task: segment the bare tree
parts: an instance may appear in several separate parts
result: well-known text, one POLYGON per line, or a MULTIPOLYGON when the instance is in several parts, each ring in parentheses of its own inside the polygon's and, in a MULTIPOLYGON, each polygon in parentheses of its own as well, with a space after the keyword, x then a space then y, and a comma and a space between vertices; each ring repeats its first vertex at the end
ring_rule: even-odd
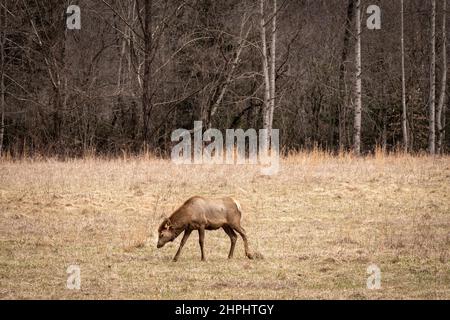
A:
POLYGON ((262 44, 262 65, 264 77, 264 106, 263 125, 265 129, 269 129, 270 125, 270 106, 271 96, 270 83, 271 85, 269 74, 268 57, 268 53, 266 35, 266 25, 264 9, 264 5, 265 1, 264 0, 260 0, 260 33, 262 44))
POLYGON ((362 72, 361 59, 361 0, 356 0, 356 10, 355 14, 356 26, 356 34, 355 57, 356 74, 355 81, 355 103, 354 126, 354 152, 356 155, 360 155, 361 149, 361 124, 362 102, 362 81, 361 76, 362 72))
POLYGON ((224 97, 230 83, 231 83, 233 75, 237 66, 238 66, 241 54, 242 51, 246 42, 251 29, 251 27, 249 27, 244 35, 244 31, 245 25, 247 21, 245 14, 242 20, 239 38, 240 42, 236 51, 234 59, 228 72, 224 83, 218 97, 211 108, 210 113, 208 117, 208 128, 212 128, 212 120, 217 111, 218 108, 224 97))
POLYGON ((2 156, 3 146, 5 127, 5 90, 6 92, 5 83, 5 53, 6 35, 7 19, 6 0, 5 3, 0 6, 0 15, 1 21, 0 23, 2 31, 0 33, 0 66, 1 70, 0 79, 0 137, 0 157, 2 156))
MULTIPOLYGON (((142 28, 143 29, 144 45, 144 59, 143 63, 144 67, 142 85, 142 104, 143 126, 143 140, 146 147, 148 142, 149 137, 148 137, 150 129, 149 126, 150 122, 151 104, 152 106, 151 99, 151 68, 152 60, 151 62, 152 40, 152 0, 144 0, 144 20, 142 28)), ((140 1, 136 0, 137 4, 140 1)))
POLYGON ((406 90, 405 67, 405 58, 404 35, 404 0, 401 0, 401 61, 402 83, 402 126, 403 138, 404 152, 408 152, 408 142, 407 121, 407 115, 406 94, 406 90))
POLYGON ((271 51, 271 67, 270 74, 271 80, 270 78, 271 83, 270 104, 269 129, 269 137, 272 134, 273 118, 276 100, 276 33, 277 27, 276 23, 277 13, 277 0, 273 0, 273 5, 272 28, 271 51))
POLYGON ((347 69, 346 65, 350 47, 349 45, 351 34, 351 25, 353 20, 354 12, 354 0, 348 0, 347 13, 344 30, 343 44, 341 56, 341 62, 339 72, 339 84, 340 100, 338 113, 339 124, 338 122, 339 146, 339 150, 343 149, 345 142, 346 118, 348 98, 346 82, 346 77, 347 69))
POLYGON ((260 0, 260 33, 262 44, 262 63, 264 78, 264 115, 263 122, 264 128, 268 130, 268 139, 271 135, 273 120, 273 115, 275 107, 276 81, 276 29, 277 1, 273 0, 273 12, 271 17, 272 23, 270 51, 270 60, 269 57, 266 35, 266 23, 264 6, 265 0, 260 0))
POLYGON ((444 136, 443 131, 443 127, 442 114, 445 113, 444 107, 445 105, 446 92, 447 80, 447 55, 446 36, 447 38, 446 29, 446 0, 443 0, 443 4, 442 27, 442 70, 441 89, 437 109, 436 119, 437 125, 437 153, 440 154, 442 153, 442 148, 444 136))
POLYGON ((436 42, 436 0, 431 0, 432 9, 430 23, 431 32, 430 33, 430 80, 429 103, 429 138, 428 145, 429 153, 433 155, 435 154, 435 103, 436 83, 435 79, 436 54, 436 50, 435 46, 436 42))

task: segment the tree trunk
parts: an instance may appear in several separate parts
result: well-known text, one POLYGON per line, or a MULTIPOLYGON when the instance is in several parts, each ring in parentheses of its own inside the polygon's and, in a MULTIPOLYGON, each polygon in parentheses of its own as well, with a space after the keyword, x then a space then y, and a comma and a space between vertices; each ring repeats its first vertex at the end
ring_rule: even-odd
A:
POLYGON ((262 44, 262 63, 264 78, 264 105, 263 109, 264 111, 263 124, 264 128, 268 130, 267 143, 269 143, 272 132, 273 119, 273 115, 275 107, 275 99, 276 89, 275 85, 276 81, 276 25, 277 5, 277 1, 273 0, 273 9, 271 37, 270 60, 270 68, 269 66, 268 47, 266 37, 266 24, 264 12, 264 0, 260 0, 260 29, 262 44))
POLYGON ((406 94, 406 90, 405 67, 405 58, 404 35, 404 0, 401 0, 401 52, 402 86, 402 127, 403 137, 404 153, 408 152, 408 142, 407 121, 407 117, 406 94))
POLYGON ((351 33, 351 24, 353 20, 354 12, 354 0, 349 0, 348 3, 344 34, 340 68, 339 73, 339 85, 340 101, 338 107, 338 124, 339 146, 339 150, 343 149, 345 145, 345 133, 346 121, 347 101, 348 103, 345 81, 347 70, 346 65, 349 52, 349 45, 351 33))
POLYGON ((0 26, 2 26, 2 31, 0 35, 0 61, 1 65, 0 86, 0 142, 0 158, 3 153, 3 147, 5 127, 5 89, 6 91, 4 78, 5 70, 5 49, 6 37, 7 17, 6 2, 0 9, 0 16, 1 20, 0 26))
POLYGON ((354 152, 356 155, 360 155, 361 149, 361 123, 362 101, 362 84, 361 75, 362 71, 361 60, 361 0, 356 0, 356 12, 355 16, 356 24, 356 34, 355 57, 356 72, 355 87, 355 103, 354 126, 354 152))
POLYGON ((448 109, 450 109, 450 108, 448 105, 450 103, 450 99, 447 99, 447 105, 448 106, 444 106, 442 116, 442 134, 441 136, 443 141, 442 142, 441 150, 442 154, 446 152, 445 144, 444 143, 446 135, 446 126, 447 128, 446 119, 446 114, 448 109))
POLYGON ((431 155, 435 155, 435 93, 436 89, 435 87, 436 83, 435 78, 436 52, 435 44, 436 42, 436 34, 435 30, 436 26, 436 0, 431 0, 432 8, 431 17, 431 21, 430 47, 431 45, 430 52, 431 57, 430 66, 430 82, 429 105, 429 137, 428 148, 431 155))
POLYGON ((271 67, 270 74, 271 72, 270 86, 271 84, 270 93, 270 105, 269 126, 269 136, 273 135, 272 134, 273 120, 273 116, 275 107, 276 97, 276 26, 277 4, 277 0, 273 0, 273 6, 272 29, 271 53, 271 67))
POLYGON ((264 90, 263 119, 263 128, 269 130, 270 126, 270 106, 271 96, 270 83, 268 62, 268 58, 266 36, 266 31, 264 9, 264 0, 260 0, 260 32, 262 44, 262 65, 264 77, 264 84, 265 82, 264 90))
POLYGON ((144 69, 142 89, 142 102, 143 124, 143 136, 144 146, 148 147, 148 140, 151 106, 151 60, 152 38, 151 16, 152 14, 152 0, 144 0, 144 24, 143 28, 144 40, 144 69))
POLYGON ((446 40, 447 35, 446 32, 446 0, 443 1, 442 32, 442 71, 441 88, 439 100, 437 108, 436 120, 437 124, 437 153, 440 154, 442 153, 443 137, 444 139, 443 131, 443 127, 442 114, 445 113, 444 107, 445 105, 446 92, 447 80, 447 58, 446 49, 447 51, 446 40))

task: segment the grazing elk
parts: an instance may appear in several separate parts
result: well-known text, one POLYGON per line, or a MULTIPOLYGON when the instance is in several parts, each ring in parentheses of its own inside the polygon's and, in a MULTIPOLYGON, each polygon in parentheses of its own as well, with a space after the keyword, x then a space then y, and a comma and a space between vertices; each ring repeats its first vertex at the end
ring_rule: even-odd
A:
POLYGON ((254 258, 249 251, 247 237, 245 231, 240 225, 241 215, 241 209, 239 203, 231 198, 209 199, 199 196, 195 196, 189 199, 168 218, 164 219, 158 230, 158 241, 157 248, 163 247, 166 243, 174 240, 184 230, 184 234, 177 252, 172 261, 177 261, 181 251, 193 229, 199 231, 199 241, 201 252, 201 260, 205 261, 204 246, 204 240, 205 230, 216 230, 222 227, 231 240, 231 245, 228 257, 230 260, 233 256, 234 250, 237 239, 235 231, 240 234, 244 242, 245 254, 250 259, 254 258))

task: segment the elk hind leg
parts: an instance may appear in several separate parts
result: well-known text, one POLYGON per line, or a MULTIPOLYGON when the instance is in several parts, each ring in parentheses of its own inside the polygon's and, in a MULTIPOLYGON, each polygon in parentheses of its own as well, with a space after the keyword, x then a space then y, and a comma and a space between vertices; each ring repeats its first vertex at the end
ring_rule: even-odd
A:
POLYGON ((230 238, 231 242, 231 245, 228 257, 228 259, 234 258, 233 257, 236 241, 237 241, 237 236, 233 229, 232 228, 228 226, 224 226, 223 228, 224 230, 230 238))
POLYGON ((249 259, 253 259, 253 255, 250 252, 248 244, 248 241, 245 230, 239 225, 236 225, 232 227, 236 232, 240 234, 244 242, 245 253, 246 255, 249 259))

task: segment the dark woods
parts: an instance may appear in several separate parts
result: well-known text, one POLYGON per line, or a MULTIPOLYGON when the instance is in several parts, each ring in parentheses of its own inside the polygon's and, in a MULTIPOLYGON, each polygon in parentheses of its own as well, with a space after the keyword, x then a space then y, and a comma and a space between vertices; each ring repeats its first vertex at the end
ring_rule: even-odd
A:
MULTIPOLYGON (((356 15, 359 0, 272 0, 258 1, 238 0, 216 1, 212 0, 60 1, 21 1, 3 0, 0 5, 1 97, 0 152, 13 156, 42 155, 82 156, 88 154, 114 155, 147 151, 162 155, 170 153, 172 131, 178 128, 192 129, 195 120, 203 120, 204 127, 256 129, 271 126, 280 130, 281 147, 284 151, 317 148, 333 151, 353 149, 354 143, 355 80, 357 55, 356 15), (81 7, 81 30, 67 30, 65 10, 71 3, 81 7)), ((361 153, 371 152, 377 146, 390 150, 403 149, 406 134, 408 151, 415 152, 429 149, 431 124, 434 119, 436 152, 442 152, 449 140, 447 99, 442 95, 449 87, 443 76, 446 69, 444 0, 404 0, 404 90, 402 90, 401 1, 383 0, 363 0, 359 8, 361 16, 361 78, 362 82, 361 153), (381 9, 381 30, 369 30, 366 25, 368 5, 378 5, 381 9), (406 133, 402 127, 402 107, 406 105, 406 133), (430 117, 432 105, 440 116, 438 120, 430 117)))

